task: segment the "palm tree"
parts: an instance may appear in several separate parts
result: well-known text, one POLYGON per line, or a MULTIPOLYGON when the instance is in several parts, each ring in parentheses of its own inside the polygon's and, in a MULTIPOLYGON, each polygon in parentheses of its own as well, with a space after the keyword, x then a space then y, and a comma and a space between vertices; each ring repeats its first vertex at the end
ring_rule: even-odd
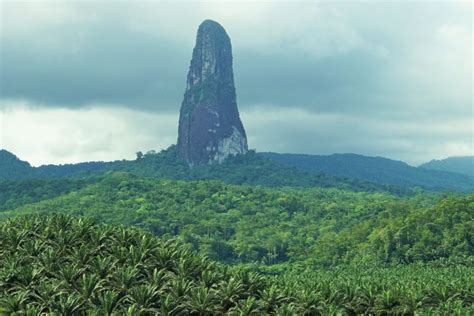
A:
POLYGON ((193 284, 193 281, 185 279, 185 278, 176 276, 178 277, 171 280, 168 284, 166 290, 168 292, 177 300, 186 296, 189 292, 190 291, 193 284))
POLYGON ((98 296, 103 289, 103 285, 105 280, 100 278, 97 274, 83 274, 78 283, 76 288, 85 302, 89 302, 93 298, 98 296))
POLYGON ((53 307, 52 309, 59 312, 60 314, 65 315, 72 315, 77 314, 80 312, 83 305, 83 302, 78 294, 74 293, 69 293, 67 294, 63 294, 59 295, 57 300, 53 303, 53 307))
POLYGON ((251 316, 260 315, 264 313, 262 306, 258 302, 255 297, 249 297, 245 300, 242 300, 238 302, 237 306, 236 306, 229 310, 229 315, 234 316, 238 316, 236 315, 243 316, 251 316))
POLYGON ((194 288, 188 297, 185 306, 190 313, 193 314, 205 316, 206 315, 214 315, 216 311, 217 306, 216 305, 217 299, 214 291, 207 288, 205 284, 200 284, 198 287, 194 288))
POLYGON ((114 287, 117 291, 125 293, 133 287, 138 281, 139 274, 139 270, 131 266, 127 266, 121 269, 117 269, 111 277, 111 281, 114 287))
POLYGON ((170 276, 166 269, 162 269, 158 270, 159 269, 155 268, 152 270, 146 270, 148 283, 149 282, 154 285, 160 289, 170 280, 170 276))
POLYGON ((161 299, 159 309, 159 314, 164 315, 176 315, 183 311, 183 306, 179 304, 178 303, 175 299, 173 295, 169 293, 164 296, 165 297, 161 299))
POLYGON ((110 256, 105 256, 101 257, 97 257, 92 260, 90 266, 92 272, 96 274, 99 278, 103 279, 110 275, 113 270, 114 270, 117 263, 117 260, 110 256))
POLYGON ((322 298, 318 292, 309 289, 305 289, 300 291, 297 299, 297 305, 300 311, 300 314, 305 315, 319 315, 321 311, 323 305, 322 298))
POLYGON ((4 297, 0 298, 0 311, 4 312, 8 315, 21 312, 23 309, 24 311, 25 306, 28 301, 30 293, 26 291, 20 291, 15 293, 9 294, 4 294, 4 297))
POLYGON ((290 303, 288 304, 284 304, 280 306, 276 309, 276 311, 275 315, 282 316, 292 316, 301 314, 300 312, 294 303, 290 303))
POLYGON ((99 303, 98 307, 106 314, 104 315, 112 315, 117 308, 118 310, 118 308, 121 303, 124 297, 120 297, 119 293, 110 290, 106 290, 102 292, 101 293, 98 298, 99 303))
POLYGON ((243 296, 244 290, 243 284, 240 281, 233 277, 229 277, 231 278, 227 281, 221 281, 217 288, 217 296, 219 300, 219 304, 223 310, 220 311, 224 312, 228 311, 231 307, 236 305, 237 301, 243 296))
POLYGON ((55 300, 56 302, 56 297, 67 293, 63 288, 62 290, 63 285, 51 279, 40 282, 36 287, 33 295, 34 297, 33 299, 40 308, 42 310, 48 311, 52 311, 53 307, 52 305, 55 300))
POLYGON ((146 284, 142 284, 144 285, 139 285, 135 287, 130 290, 127 296, 127 301, 132 304, 137 306, 137 308, 142 312, 155 312, 159 302, 160 294, 159 288, 154 285, 146 284))
POLYGON ((281 293, 279 288, 274 284, 273 284, 269 286, 271 287, 266 288, 261 291, 259 291, 259 296, 261 304, 266 311, 270 313, 275 311, 276 308, 281 304, 286 302, 287 300, 285 296, 281 293))

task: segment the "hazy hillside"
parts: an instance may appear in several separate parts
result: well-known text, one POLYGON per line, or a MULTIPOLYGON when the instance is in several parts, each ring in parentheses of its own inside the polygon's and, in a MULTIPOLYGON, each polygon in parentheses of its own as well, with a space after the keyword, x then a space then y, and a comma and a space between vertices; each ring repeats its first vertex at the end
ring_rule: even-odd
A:
POLYGON ((52 165, 43 165, 39 167, 33 167, 28 162, 20 160, 17 156, 10 152, 2 149, 0 152, 0 180, 37 179, 46 178, 44 179, 55 178, 59 178, 73 176, 86 176, 92 173, 103 171, 114 162, 87 162, 74 164, 52 165))
POLYGON ((17 156, 5 150, 0 149, 0 179, 10 179, 12 180, 17 179, 21 179, 30 176, 33 169, 29 163, 25 161, 20 160, 17 156))
POLYGON ((474 178, 464 175, 451 172, 412 167, 403 162, 380 157, 370 157, 353 154, 335 154, 327 156, 317 155, 289 154, 267 153, 259 153, 264 157, 306 171, 314 173, 323 173, 334 176, 361 179, 380 184, 385 184, 409 187, 417 186, 429 190, 449 190, 472 191, 474 188, 474 178))
POLYGON ((446 171, 469 175, 474 177, 474 156, 467 156, 463 157, 450 157, 445 159, 439 160, 432 160, 419 166, 421 168, 436 170, 446 171))
POLYGON ((38 167, 32 167, 12 154, 3 150, 0 156, 0 180, 19 179, 83 178, 112 171, 124 171, 140 176, 169 179, 184 180, 216 179, 235 184, 260 185, 274 187, 282 186, 297 187, 333 187, 358 191, 387 191, 399 194, 412 194, 411 188, 416 187, 431 191, 445 191, 450 190, 468 192, 474 190, 474 177, 452 172, 413 167, 402 162, 379 157, 369 157, 352 154, 337 154, 326 156, 292 154, 260 153, 256 154, 252 151, 247 154, 227 159, 224 163, 216 165, 196 165, 191 168, 185 163, 177 158, 175 145, 158 153, 146 154, 135 160, 119 160, 111 162, 90 162, 60 165, 45 165, 38 167))
MULTIPOLYGON (((49 165, 24 168, 21 173, 10 172, 9 165, 5 165, 8 172, 3 173, 0 168, 0 180, 19 179, 87 178, 93 175, 99 175, 114 171, 123 171, 140 176, 155 178, 182 180, 196 180, 215 179, 234 184, 260 185, 271 187, 333 187, 358 191, 388 191, 399 194, 412 194, 411 190, 408 188, 375 184, 364 180, 339 178, 322 174, 311 174, 257 155, 253 152, 235 157, 231 157, 221 164, 215 165, 196 165, 191 168, 184 162, 176 158, 176 146, 171 147, 158 153, 146 154, 135 160, 126 160, 110 162, 91 162, 75 164, 57 165, 49 165)), ((24 164, 18 160, 14 160, 19 164, 24 164)), ((12 154, 8 155, 16 157, 12 154)))

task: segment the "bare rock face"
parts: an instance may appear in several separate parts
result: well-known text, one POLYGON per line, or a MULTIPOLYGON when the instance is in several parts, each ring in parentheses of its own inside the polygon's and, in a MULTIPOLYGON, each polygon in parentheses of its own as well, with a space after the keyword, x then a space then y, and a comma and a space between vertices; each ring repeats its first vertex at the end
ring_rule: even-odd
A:
POLYGON ((187 78, 187 85, 180 111, 178 143, 177 148, 179 157, 191 165, 203 163, 222 163, 229 155, 245 154, 248 150, 246 134, 237 109, 232 63, 232 53, 230 39, 222 26, 215 21, 205 20, 199 27, 195 46, 187 78))

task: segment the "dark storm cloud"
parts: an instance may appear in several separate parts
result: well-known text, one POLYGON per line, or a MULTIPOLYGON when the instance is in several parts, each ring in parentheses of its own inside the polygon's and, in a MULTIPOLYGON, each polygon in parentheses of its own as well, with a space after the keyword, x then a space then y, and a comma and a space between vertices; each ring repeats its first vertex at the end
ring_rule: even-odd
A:
MULTIPOLYGON (((392 4, 351 3, 321 4, 302 3, 294 5, 283 4, 270 6, 242 4, 229 5, 185 3, 176 4, 140 2, 136 5, 120 2, 115 5, 99 2, 52 3, 47 5, 6 2, 2 4, 1 68, 0 77, 2 98, 25 99, 48 106, 78 107, 96 103, 117 105, 150 111, 176 111, 181 101, 197 25, 206 15, 223 17, 219 20, 228 30, 233 40, 238 101, 242 108, 261 103, 279 106, 300 107, 319 112, 391 112, 391 106, 410 109, 420 101, 420 96, 428 92, 422 85, 427 84, 433 99, 424 99, 432 108, 434 102, 442 102, 436 83, 431 82, 432 73, 416 78, 410 78, 410 71, 428 71, 416 62, 425 59, 424 54, 447 55, 459 59, 460 55, 437 46, 433 39, 444 24, 465 27, 470 19, 463 6, 408 3, 396 5, 392 4), (231 18, 225 14, 226 10, 251 17, 231 18), (31 13, 23 23, 17 21, 27 9, 31 13)), ((470 79, 469 73, 460 71, 457 77, 463 88, 470 79)), ((440 60, 425 66, 434 66, 433 71, 444 71, 438 67, 440 60)), ((453 101, 467 103, 465 90, 463 99, 453 101)), ((465 113, 466 104, 460 104, 454 108, 464 107, 465 113)), ((443 89, 449 90, 454 87, 444 85, 443 89)), ((466 39, 459 37, 455 41, 466 39)))
MULTIPOLYGON (((353 152, 403 159, 416 163, 449 155, 472 154, 472 5, 467 2, 368 2, 354 1, 278 3, 262 2, 112 2, 108 1, 66 2, 5 2, 1 4, 0 41, 0 119, 9 120, 9 131, 4 130, 1 147, 24 143, 25 153, 31 147, 14 128, 32 116, 39 120, 54 116, 56 120, 66 119, 72 130, 82 130, 84 116, 105 113, 115 120, 106 122, 126 134, 132 134, 146 114, 163 125, 163 119, 177 116, 182 98, 197 27, 206 18, 216 19, 224 26, 232 39, 237 99, 251 147, 263 150, 312 153, 353 152), (77 112, 54 112, 58 107, 77 112)), ((145 146, 156 141, 156 126, 149 119, 140 127, 145 146)), ((86 159, 89 147, 83 145, 80 155, 66 154, 55 161, 77 161, 86 159)), ((159 129, 162 140, 176 139, 176 129, 159 129)), ((81 131, 78 135, 100 147, 97 136, 81 131)), ((135 145, 131 139, 122 156, 133 157, 135 145)), ((43 152, 48 148, 40 145, 37 162, 53 158, 43 152)), ((56 139, 58 131, 42 130, 42 137, 56 139)), ((117 134, 111 142, 122 143, 124 134, 117 134)), ((44 122, 32 121, 30 126, 42 127, 44 122)), ((36 135, 32 128, 27 135, 36 135)), ((100 117, 90 122, 101 122, 100 117)))
MULTIPOLYGON (((111 103, 157 111, 175 109, 183 94, 191 48, 184 49, 173 42, 164 40, 159 41, 145 34, 138 34, 127 31, 118 34, 103 28, 78 40, 73 33, 62 39, 64 46, 74 45, 75 41, 82 42, 80 51, 70 52, 63 48, 48 54, 40 54, 35 50, 24 50, 24 43, 13 42, 3 46, 0 78, 2 85, 2 98, 25 98, 48 106, 63 105, 74 107, 82 106, 92 103, 111 103)), ((349 110, 353 105, 362 103, 364 97, 360 92, 379 89, 381 61, 361 52, 350 52, 334 57, 330 56, 316 61, 275 54, 269 57, 257 53, 237 50, 235 73, 239 102, 243 105, 258 103, 269 103, 281 106, 297 105, 314 107, 320 110, 349 110)))
MULTIPOLYGON (((92 103, 115 104, 152 111, 177 110, 185 87, 185 80, 192 49, 195 26, 189 27, 188 40, 184 43, 165 38, 158 39, 144 32, 132 31, 123 24, 113 20, 97 21, 90 25, 67 25, 63 28, 51 29, 49 35, 40 33, 30 37, 20 38, 7 38, 3 40, 0 78, 2 97, 27 99, 45 106, 56 106, 81 107, 92 103), (42 36, 53 37, 45 40, 42 36)), ((274 50, 269 56, 234 43, 235 74, 239 102, 242 108, 258 103, 266 103, 281 106, 300 106, 323 111, 349 111, 357 104, 366 103, 364 92, 379 89, 381 60, 367 52, 354 50, 333 56, 314 59, 295 50, 289 54, 287 48, 284 53, 274 50)))
POLYGON ((187 57, 183 49, 166 40, 157 40, 143 33, 135 33, 129 29, 118 27, 114 29, 113 24, 99 23, 85 29, 78 26, 74 28, 53 30, 53 44, 40 33, 36 38, 6 39, 2 45, 2 51, 0 79, 2 98, 23 98, 49 106, 81 107, 92 103, 121 104, 128 107, 159 111, 167 109, 162 106, 176 103, 184 88, 183 80, 186 72, 187 57), (28 47, 30 39, 33 43, 33 49, 28 47))
POLYGON ((286 56, 273 56, 269 58, 255 54, 248 54, 244 53, 238 58, 237 77, 237 83, 239 88, 239 101, 244 104, 261 103, 267 103, 279 106, 292 106, 308 107, 322 112, 331 111, 341 112, 354 110, 354 105, 368 103, 363 92, 376 91, 380 89, 381 75, 380 71, 381 61, 363 52, 353 51, 336 56, 329 56, 315 61, 307 58, 303 59, 286 56))

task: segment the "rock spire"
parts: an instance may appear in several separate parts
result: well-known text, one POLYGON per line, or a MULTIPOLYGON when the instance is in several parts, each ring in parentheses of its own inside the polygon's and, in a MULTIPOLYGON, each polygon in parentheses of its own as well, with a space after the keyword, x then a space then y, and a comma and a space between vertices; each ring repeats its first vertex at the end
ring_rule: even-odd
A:
POLYGON ((190 165, 204 163, 221 163, 230 155, 244 154, 248 151, 246 134, 238 112, 233 74, 232 59, 232 52, 230 39, 223 27, 217 22, 210 20, 205 20, 199 27, 187 79, 187 84, 180 112, 177 150, 180 158, 187 161, 190 165))

